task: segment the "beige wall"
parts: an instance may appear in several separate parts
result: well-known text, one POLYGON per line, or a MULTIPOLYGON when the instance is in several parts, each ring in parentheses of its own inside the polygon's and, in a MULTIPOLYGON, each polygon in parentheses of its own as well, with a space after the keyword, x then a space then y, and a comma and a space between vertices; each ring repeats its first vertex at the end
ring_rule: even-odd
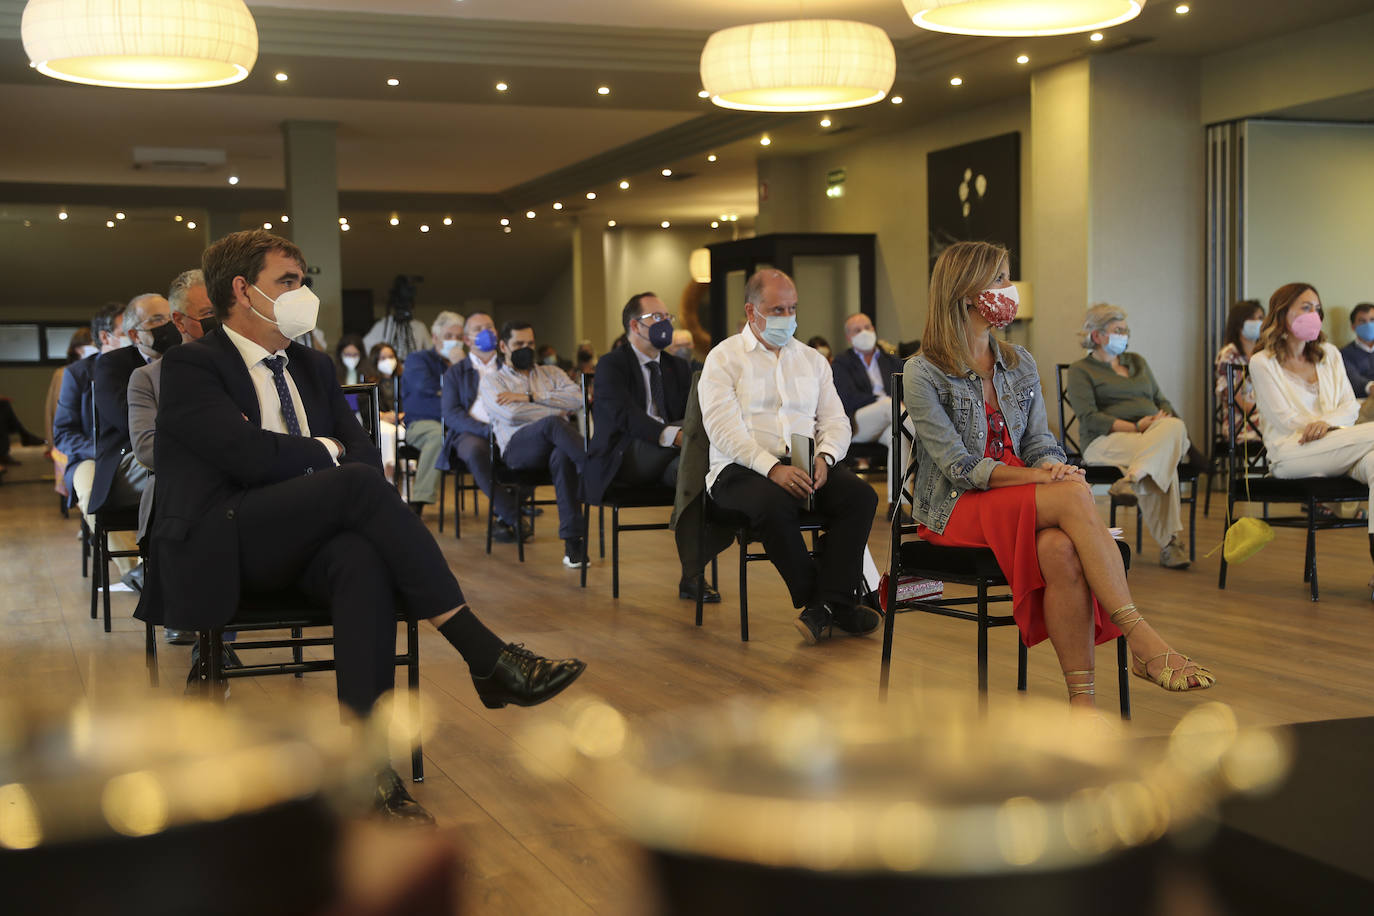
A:
POLYGON ((605 275, 605 340, 592 340, 597 353, 605 352, 613 339, 623 332, 621 313, 630 296, 646 291, 655 291, 671 311, 678 312, 683 292, 691 278, 688 269, 690 252, 707 244, 728 240, 725 230, 629 227, 621 227, 606 231, 604 239, 605 275))
POLYGON ((1282 284, 1295 281, 1314 283, 1321 294, 1326 314, 1325 331, 1339 345, 1351 340, 1348 316, 1352 304, 1374 301, 1374 279, 1369 270, 1371 240, 1374 236, 1374 125, 1250 121, 1246 124, 1244 296, 1267 304, 1271 294, 1282 284))

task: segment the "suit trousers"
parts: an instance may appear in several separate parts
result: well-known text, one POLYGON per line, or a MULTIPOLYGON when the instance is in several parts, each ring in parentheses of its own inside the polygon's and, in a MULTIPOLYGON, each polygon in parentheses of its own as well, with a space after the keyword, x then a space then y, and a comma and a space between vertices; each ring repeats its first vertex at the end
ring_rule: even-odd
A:
POLYGON ((328 606, 333 624, 337 690, 341 704, 364 716, 377 698, 393 686, 397 604, 421 619, 432 617, 465 604, 463 593, 432 535, 378 471, 362 464, 349 464, 245 492, 237 509, 241 587, 248 593, 298 588, 313 600, 328 606))
POLYGON ((559 515, 559 538, 566 540, 582 536, 582 521, 579 509, 579 482, 584 469, 586 453, 583 438, 572 422, 562 416, 548 416, 522 427, 514 433, 501 453, 506 464, 516 470, 536 470, 547 466, 553 480, 559 515))
POLYGON ((495 516, 508 525, 514 527, 518 521, 518 510, 513 494, 504 488, 493 488, 493 479, 491 463, 489 438, 469 433, 464 433, 459 436, 454 452, 471 474, 481 491, 492 501, 495 516))
POLYGON ((711 498, 722 508, 747 515, 769 558, 787 585, 794 607, 801 608, 827 602, 842 606, 853 606, 863 573, 865 550, 877 507, 877 496, 873 489, 841 464, 830 469, 826 483, 815 495, 815 510, 826 522, 826 532, 820 537, 816 558, 811 558, 799 526, 802 502, 763 475, 741 465, 731 464, 720 472, 711 489, 711 498))
MULTIPOLYGON (((89 529, 94 533, 95 521, 93 516, 85 511, 90 502, 90 496, 94 481, 95 465, 94 460, 86 460, 78 463, 73 471, 73 489, 77 504, 89 529)), ((127 531, 113 531, 108 535, 113 550, 130 551, 138 549, 136 533, 127 531)), ((110 557, 122 577, 135 568, 139 561, 137 557, 122 557, 110 557)))
POLYGON ((416 474, 409 500, 415 503, 434 503, 437 497, 438 473, 436 463, 444 442, 443 426, 438 420, 416 420, 405 424, 406 443, 418 449, 420 453, 417 462, 416 474))
MULTIPOLYGON (((661 485, 676 488, 681 455, 680 448, 655 445, 639 439, 631 439, 623 454, 621 465, 616 474, 615 482, 632 486, 646 486, 661 485)), ((693 579, 702 570, 706 561, 700 557, 698 529, 701 520, 695 514, 690 518, 684 517, 674 532, 684 582, 693 579)))

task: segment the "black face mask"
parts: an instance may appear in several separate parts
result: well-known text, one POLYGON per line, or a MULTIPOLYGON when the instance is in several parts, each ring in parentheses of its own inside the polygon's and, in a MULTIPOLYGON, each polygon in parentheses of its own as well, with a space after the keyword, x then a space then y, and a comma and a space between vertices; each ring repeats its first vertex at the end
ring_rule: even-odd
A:
POLYGON ((149 335, 151 340, 148 346, 159 354, 164 354, 172 347, 181 344, 181 333, 173 322, 169 321, 152 329, 144 329, 142 333, 149 335))
POLYGON ((510 362, 513 368, 520 371, 526 371, 532 369, 535 363, 535 350, 527 347, 515 350, 510 355, 510 362))
POLYGON ((202 330, 202 334, 208 334, 215 330, 221 326, 219 319, 212 315, 197 320, 202 330))

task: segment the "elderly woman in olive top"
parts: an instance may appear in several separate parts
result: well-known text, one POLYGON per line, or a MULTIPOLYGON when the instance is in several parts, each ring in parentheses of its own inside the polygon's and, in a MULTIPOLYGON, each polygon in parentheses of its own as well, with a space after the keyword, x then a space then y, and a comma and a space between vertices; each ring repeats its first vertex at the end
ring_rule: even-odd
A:
POLYGON ((1091 353, 1069 367, 1067 396, 1078 420, 1084 461, 1089 464, 1115 466, 1124 476, 1112 487, 1113 495, 1134 495, 1146 526, 1161 548, 1160 565, 1180 570, 1189 566, 1188 553, 1182 537, 1178 464, 1190 449, 1187 429, 1161 391, 1144 357, 1125 352, 1130 334, 1124 309, 1102 303, 1089 309, 1080 336, 1080 344, 1091 353))

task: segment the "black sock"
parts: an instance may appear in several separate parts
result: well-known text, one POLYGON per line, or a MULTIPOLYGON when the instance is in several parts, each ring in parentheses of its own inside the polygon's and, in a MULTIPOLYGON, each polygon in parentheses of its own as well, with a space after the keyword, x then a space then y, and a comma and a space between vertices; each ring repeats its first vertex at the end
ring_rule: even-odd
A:
POLYGON ((439 627, 439 632, 458 650, 474 674, 485 677, 494 670, 500 653, 506 645, 481 622, 469 608, 465 606, 439 627))

